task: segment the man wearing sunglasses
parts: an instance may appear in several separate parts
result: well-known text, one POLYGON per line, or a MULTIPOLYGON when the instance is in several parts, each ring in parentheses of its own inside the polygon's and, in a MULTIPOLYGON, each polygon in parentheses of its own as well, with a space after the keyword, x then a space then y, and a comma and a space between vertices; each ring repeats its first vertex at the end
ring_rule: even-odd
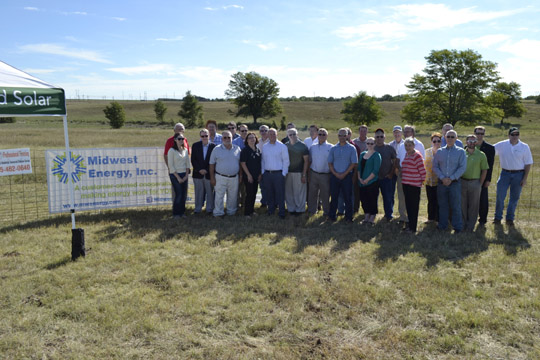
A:
POLYGON ((236 137, 233 141, 233 144, 239 146, 241 150, 242 149, 245 147, 245 140, 247 136, 248 130, 248 126, 243 124, 238 126, 239 132, 240 132, 240 136, 236 137))
POLYGON ((509 227, 514 225, 515 213, 522 189, 525 186, 531 166, 533 163, 532 155, 529 146, 525 143, 521 142, 519 138, 520 133, 518 128, 512 127, 509 131, 509 139, 499 142, 494 145, 496 153, 499 157, 501 172, 497 184, 496 206, 494 224, 501 224, 504 207, 504 203, 508 189, 510 187, 510 195, 506 215, 506 223, 509 227))
POLYGON ((482 185, 480 197, 479 210, 479 216, 478 221, 480 226, 484 226, 487 222, 487 218, 489 207, 488 188, 491 182, 495 155, 495 147, 484 140, 486 129, 482 126, 475 126, 474 133, 477 139, 476 147, 486 155, 487 160, 489 168, 486 175, 485 179, 482 185))
POLYGON ((201 213, 203 205, 206 203, 206 210, 207 214, 212 214, 214 207, 214 191, 210 182, 209 163, 212 152, 216 145, 209 141, 209 131, 206 129, 200 129, 200 141, 193 143, 192 150, 191 163, 193 167, 193 178, 195 193, 195 207, 194 212, 197 214, 201 213))

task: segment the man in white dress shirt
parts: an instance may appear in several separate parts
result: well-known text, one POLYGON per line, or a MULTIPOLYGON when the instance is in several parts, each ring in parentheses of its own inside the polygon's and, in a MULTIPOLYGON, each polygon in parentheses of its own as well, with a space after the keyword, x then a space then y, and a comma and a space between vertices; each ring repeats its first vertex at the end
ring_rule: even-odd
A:
POLYGON ((271 128, 268 132, 269 142, 263 146, 262 155, 262 177, 264 181, 264 185, 266 189, 265 194, 268 207, 268 214, 273 215, 277 206, 279 209, 279 218, 285 219, 285 178, 288 172, 289 164, 289 156, 287 148, 284 144, 277 139, 277 129, 271 128))

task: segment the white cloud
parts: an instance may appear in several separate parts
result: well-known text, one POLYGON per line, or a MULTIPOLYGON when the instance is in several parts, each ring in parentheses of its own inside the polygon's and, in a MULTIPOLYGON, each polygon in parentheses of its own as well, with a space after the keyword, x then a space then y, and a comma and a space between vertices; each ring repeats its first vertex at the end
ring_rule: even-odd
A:
POLYGON ((125 75, 138 75, 148 73, 172 73, 174 69, 172 65, 166 64, 145 64, 145 65, 130 67, 123 67, 109 68, 106 70, 110 71, 124 74, 125 75))
POLYGON ((265 44, 261 42, 257 41, 247 40, 242 40, 241 42, 248 45, 252 45, 257 47, 264 51, 266 51, 271 50, 276 48, 276 46, 275 44, 270 42, 265 44))
POLYGON ((231 9, 236 9, 243 10, 244 8, 244 7, 240 5, 236 5, 232 4, 234 5, 228 5, 216 8, 210 7, 205 7, 204 10, 211 11, 217 11, 221 9, 226 10, 233 8, 231 9))
MULTIPOLYGON (((372 21, 352 26, 343 26, 333 32, 336 36, 346 39, 354 39, 345 45, 373 49, 394 50, 398 47, 385 45, 385 43, 400 41, 417 32, 449 28, 472 22, 484 22, 516 14, 527 10, 523 8, 506 11, 479 11, 474 7, 465 8, 454 10, 443 4, 426 4, 407 4, 390 7, 392 13, 379 21, 372 21)), ((497 41, 501 38, 487 37, 479 41, 484 44, 497 41)))
POLYGON ((499 44, 506 41, 510 39, 510 36, 505 34, 497 34, 493 35, 488 35, 473 39, 469 38, 459 38, 451 39, 450 43, 452 47, 459 48, 488 48, 494 45, 499 44))
POLYGON ((170 38, 156 38, 156 41, 172 42, 181 41, 183 38, 183 36, 179 35, 178 36, 170 38))
POLYGON ((540 40, 535 40, 523 39, 516 42, 507 42, 498 48, 499 51, 506 52, 511 54, 515 57, 520 59, 536 61, 535 67, 538 68, 538 62, 540 62, 540 40))
POLYGON ((127 18, 119 17, 111 17, 111 19, 122 22, 127 20, 127 18))
POLYGON ((226 5, 228 6, 223 6, 223 9, 227 10, 227 9, 231 8, 243 10, 244 8, 243 6, 239 5, 226 5))
POLYGON ((408 23, 416 27, 421 30, 431 30, 452 27, 471 22, 483 22, 513 15, 526 10, 524 9, 519 9, 503 11, 477 11, 475 7, 463 8, 454 10, 443 4, 431 4, 408 4, 391 7, 395 12, 392 17, 399 19, 403 19, 408 23))
POLYGON ((75 11, 73 12, 60 12, 61 14, 66 15, 80 15, 84 16, 88 15, 88 13, 79 11, 75 11))
POLYGON ((24 7, 24 10, 31 11, 40 11, 40 9, 35 7, 24 7))
POLYGON ((103 63, 111 63, 111 61, 107 60, 99 53, 95 51, 80 49, 76 49, 68 48, 62 45, 54 44, 50 44, 45 43, 41 44, 32 44, 20 46, 19 48, 22 52, 35 53, 39 53, 55 55, 79 59, 96 62, 103 63))
POLYGON ((30 74, 47 74, 54 73, 72 71, 76 69, 72 68, 66 67, 63 67, 59 68, 53 68, 45 69, 29 68, 22 70, 30 74))

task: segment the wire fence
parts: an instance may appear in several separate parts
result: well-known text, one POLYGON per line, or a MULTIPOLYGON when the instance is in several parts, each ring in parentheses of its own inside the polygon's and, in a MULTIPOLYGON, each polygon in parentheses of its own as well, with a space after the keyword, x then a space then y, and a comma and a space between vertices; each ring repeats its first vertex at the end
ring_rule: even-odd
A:
MULTIPOLYGON (((49 212, 46 166, 45 161, 45 150, 30 150, 33 173, 29 174, 6 176, 0 176, 0 227, 58 216, 49 212)), ((525 189, 523 189, 516 213, 516 219, 530 221, 535 219, 540 208, 540 192, 537 185, 540 168, 536 170, 533 164, 525 189)), ((496 194, 496 183, 500 170, 500 166, 496 158, 493 173, 492 184, 489 189, 490 211, 488 219, 493 218, 496 194)), ((191 178, 188 188, 187 203, 192 205, 194 197, 194 188, 191 178)), ((424 208, 427 201, 424 190, 422 193, 420 217, 426 213, 424 208)), ((168 207, 162 206, 147 206, 138 208, 149 208, 163 209, 168 207)), ((540 153, 533 154, 533 158, 540 159, 540 153)), ((383 207, 381 200, 378 207, 383 207)), ((86 211, 97 213, 101 211, 86 211)))

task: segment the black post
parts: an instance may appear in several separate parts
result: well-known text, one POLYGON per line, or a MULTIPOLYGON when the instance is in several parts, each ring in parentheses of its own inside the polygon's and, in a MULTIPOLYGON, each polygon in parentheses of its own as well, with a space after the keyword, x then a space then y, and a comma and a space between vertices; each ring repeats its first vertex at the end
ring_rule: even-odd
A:
POLYGON ((83 256, 84 258, 85 254, 85 248, 84 229, 78 228, 76 229, 72 229, 72 261, 75 261, 78 257, 83 256))

